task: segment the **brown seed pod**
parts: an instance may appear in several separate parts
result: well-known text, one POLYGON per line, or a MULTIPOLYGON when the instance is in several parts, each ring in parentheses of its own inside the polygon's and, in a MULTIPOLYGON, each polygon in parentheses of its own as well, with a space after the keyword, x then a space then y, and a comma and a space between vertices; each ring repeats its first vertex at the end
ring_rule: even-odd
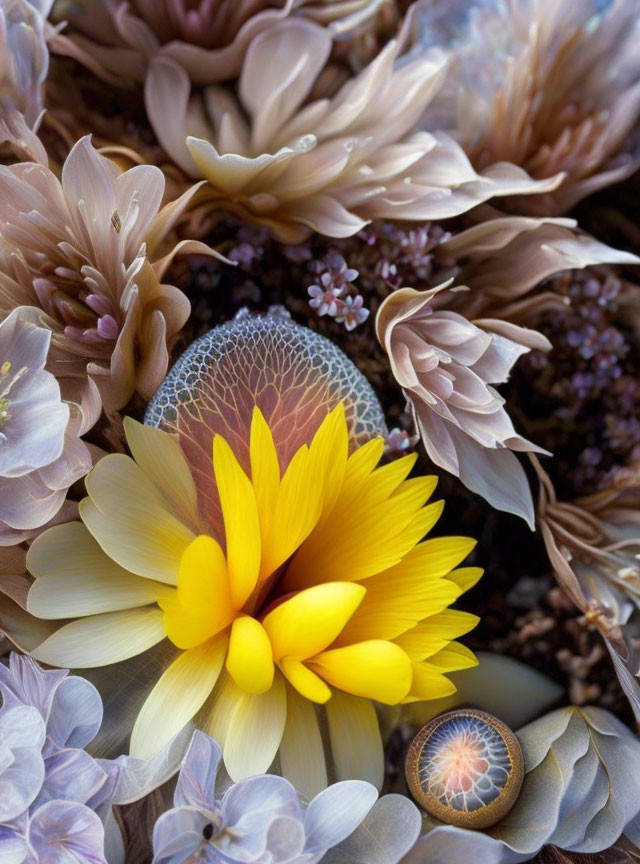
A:
POLYGON ((521 747, 514 733, 500 720, 485 712, 472 709, 460 709, 443 714, 435 718, 422 728, 411 744, 405 764, 406 778, 413 797, 427 813, 444 822, 466 828, 475 829, 487 828, 497 823, 510 811, 518 797, 524 778, 524 761, 521 747))

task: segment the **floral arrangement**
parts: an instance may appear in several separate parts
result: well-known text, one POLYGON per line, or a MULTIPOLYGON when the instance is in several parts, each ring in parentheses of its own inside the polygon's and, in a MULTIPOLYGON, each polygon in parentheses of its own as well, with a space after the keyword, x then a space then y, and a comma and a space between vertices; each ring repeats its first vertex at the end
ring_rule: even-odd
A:
POLYGON ((494 864, 619 864, 640 861, 640 280, 640 231, 635 200, 640 190, 640 15, 630 0, 0 0, 0 864, 494 864))

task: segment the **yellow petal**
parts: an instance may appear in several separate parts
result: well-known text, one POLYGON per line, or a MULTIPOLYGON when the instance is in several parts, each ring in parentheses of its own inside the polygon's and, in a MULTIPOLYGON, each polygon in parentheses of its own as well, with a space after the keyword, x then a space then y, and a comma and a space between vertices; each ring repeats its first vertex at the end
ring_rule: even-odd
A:
POLYGON ((227 670, 239 687, 249 693, 264 693, 271 687, 274 675, 274 669, 271 645, 268 636, 260 622, 250 616, 240 616, 232 623, 226 666, 227 670))
POLYGON ((292 687, 287 686, 287 719, 279 753, 282 775, 291 782, 295 789, 311 800, 326 787, 328 782, 324 749, 315 706, 301 696, 292 687))
MULTIPOLYGON (((295 590, 330 579, 345 581, 363 580, 396 564, 424 536, 424 532, 439 516, 441 504, 437 506, 425 516, 421 508, 435 487, 437 481, 432 476, 407 481, 391 491, 391 498, 381 494, 377 483, 366 488, 345 512, 342 508, 342 495, 334 509, 331 519, 314 531, 298 551, 288 566, 283 582, 283 590, 295 590)), ((372 481, 383 472, 381 468, 370 476, 372 481)))
POLYGON ((183 606, 196 614, 207 615, 219 630, 231 621, 233 614, 227 568, 225 558, 221 548, 214 539, 206 535, 199 535, 184 552, 180 563, 178 583, 178 597, 183 606))
POLYGON ((231 590, 232 601, 236 609, 240 609, 251 594, 256 584, 260 567, 261 551, 261 542, 258 509, 255 495, 251 483, 238 462, 229 445, 220 435, 216 435, 213 444, 213 459, 215 475, 219 493, 225 528, 227 560, 231 590))
POLYGON ((207 614, 196 615, 182 604, 175 589, 165 589, 157 598, 157 603, 164 613, 163 618, 164 631, 173 644, 184 650, 193 648, 207 641, 220 630, 212 622, 212 618, 207 614))
POLYGON ((380 640, 370 640, 321 653, 308 662, 309 666, 331 684, 340 689, 352 694, 376 700, 385 704, 397 704, 408 694, 412 681, 411 662, 403 650, 393 643, 380 640))
POLYGON ((458 671, 462 669, 472 668, 478 665, 478 660, 472 651, 464 645, 454 641, 450 643, 439 651, 428 658, 428 665, 444 672, 458 671))
POLYGON ((317 521, 320 505, 322 485, 322 479, 315 478, 313 482, 309 471, 309 452, 307 447, 303 445, 294 455, 283 476, 269 524, 269 531, 264 534, 260 579, 264 580, 276 570, 295 550, 306 537, 317 521))
POLYGON ((148 758, 154 755, 179 732, 197 713, 213 690, 222 667, 227 643, 226 636, 220 636, 199 646, 184 652, 168 667, 150 693, 138 715, 131 736, 130 755, 139 758, 148 758))
POLYGON ((371 702, 336 690, 326 706, 332 754, 336 773, 336 779, 340 781, 358 779, 372 783, 377 789, 381 789, 384 777, 384 756, 381 735, 375 710, 371 702))
POLYGON ((394 639, 423 620, 444 610, 461 594, 458 586, 443 577, 441 568, 430 569, 429 565, 432 559, 431 547, 424 543, 409 552, 399 564, 366 580, 367 594, 357 611, 347 624, 337 641, 340 646, 373 638, 394 639))
POLYGON ((260 410, 256 405, 253 412, 250 436, 250 448, 251 478, 256 497, 263 540, 268 533, 271 518, 277 498, 280 484, 280 469, 276 450, 271 431, 260 410))
POLYGON ((322 679, 302 663, 301 661, 290 658, 284 658, 279 664, 283 673, 298 693, 305 698, 311 701, 319 704, 323 704, 331 698, 331 690, 322 679))
POLYGON ((320 522, 330 514, 338 498, 343 485, 347 463, 349 439, 348 430, 343 403, 339 403, 324 419, 314 436, 309 448, 310 460, 310 476, 317 482, 321 477, 322 483, 319 519, 320 522))
POLYGON ((478 567, 466 567, 464 568, 459 568, 450 572, 447 576, 447 580, 454 582, 460 589, 462 594, 474 586, 479 580, 483 574, 483 569, 478 567))
POLYGON ((187 461, 178 442, 177 437, 160 429, 139 423, 130 417, 124 417, 124 427, 128 445, 136 462, 155 486, 160 491, 173 515, 183 518, 192 530, 197 531, 200 522, 196 486, 187 461))
POLYGON ((94 668, 120 662, 142 653, 165 638, 161 611, 154 607, 146 607, 142 609, 121 611, 91 616, 77 620, 61 627, 30 653, 34 658, 48 664, 59 667, 94 668))
POLYGON ((292 657, 298 659, 305 659, 323 650, 332 643, 364 598, 366 591, 362 586, 352 583, 329 582, 302 591, 281 603, 268 613, 263 622, 272 644, 274 657, 277 662, 284 657, 292 657))
POLYGON ((399 636, 394 641, 414 660, 423 660, 445 647, 450 641, 468 632, 476 626, 480 619, 476 616, 469 613, 448 609, 428 618, 399 636))
POLYGON ((405 702, 437 699, 452 695, 457 689, 455 685, 439 671, 425 663, 413 663, 413 678, 410 693, 405 702))
POLYGON ((176 646, 183 649, 189 649, 201 644, 228 626, 233 619, 234 613, 231 602, 228 577, 225 559, 219 544, 209 536, 199 535, 187 548, 181 558, 177 591, 166 589, 157 596, 158 605, 164 612, 164 625, 167 635, 176 646))

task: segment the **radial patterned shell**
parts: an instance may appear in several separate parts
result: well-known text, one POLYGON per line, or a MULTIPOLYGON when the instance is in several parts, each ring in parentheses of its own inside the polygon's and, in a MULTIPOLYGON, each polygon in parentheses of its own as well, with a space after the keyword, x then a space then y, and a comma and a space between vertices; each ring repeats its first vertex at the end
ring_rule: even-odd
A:
POLYGON ((340 401, 344 402, 352 445, 360 445, 370 438, 387 432, 380 404, 366 379, 349 359, 328 339, 279 315, 253 315, 246 313, 212 330, 194 342, 178 360, 150 403, 145 418, 145 423, 178 433, 197 485, 202 515, 214 530, 221 527, 219 504, 211 469, 212 438, 217 432, 225 437, 245 470, 249 472, 249 432, 253 409, 257 404, 271 428, 283 472, 296 450, 310 442, 325 415, 340 401))
POLYGON ((429 814, 447 823, 473 829, 487 828, 499 822, 511 809, 518 797, 524 777, 524 762, 521 747, 514 733, 501 721, 487 713, 475 710, 457 710, 439 716, 423 727, 411 744, 406 763, 406 776, 412 795, 429 814))

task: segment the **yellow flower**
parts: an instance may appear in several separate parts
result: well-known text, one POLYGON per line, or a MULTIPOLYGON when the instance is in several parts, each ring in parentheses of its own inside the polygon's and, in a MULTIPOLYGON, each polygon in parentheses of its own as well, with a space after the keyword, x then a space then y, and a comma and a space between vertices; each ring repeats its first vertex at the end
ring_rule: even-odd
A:
POLYGON ((32 652, 37 659, 56 666, 95 667, 123 661, 168 638, 180 652, 157 682, 137 716, 131 739, 131 754, 144 758, 157 750, 195 717, 221 744, 228 771, 235 780, 267 770, 279 751, 281 770, 309 794, 327 784, 326 761, 319 723, 324 711, 336 775, 341 779, 359 776, 381 785, 383 770, 381 739, 373 702, 391 704, 442 697, 456 690, 444 673, 476 664, 473 654, 453 639, 475 626, 476 617, 446 608, 482 574, 476 567, 453 570, 471 550, 475 541, 460 537, 422 540, 441 514, 443 502, 426 503, 437 483, 434 477, 406 479, 415 461, 412 455, 378 468, 384 441, 375 438, 349 455, 348 429, 342 404, 327 415, 308 446, 301 446, 282 473, 272 434, 259 409, 254 409, 250 433, 250 476, 243 470, 227 441, 220 434, 213 438, 213 467, 224 523, 224 539, 203 531, 192 474, 175 438, 163 431, 126 420, 127 439, 134 458, 119 454, 104 457, 87 478, 88 497, 79 505, 82 521, 53 527, 31 546, 27 565, 36 579, 28 598, 29 611, 40 618, 79 618, 56 631, 32 652))

